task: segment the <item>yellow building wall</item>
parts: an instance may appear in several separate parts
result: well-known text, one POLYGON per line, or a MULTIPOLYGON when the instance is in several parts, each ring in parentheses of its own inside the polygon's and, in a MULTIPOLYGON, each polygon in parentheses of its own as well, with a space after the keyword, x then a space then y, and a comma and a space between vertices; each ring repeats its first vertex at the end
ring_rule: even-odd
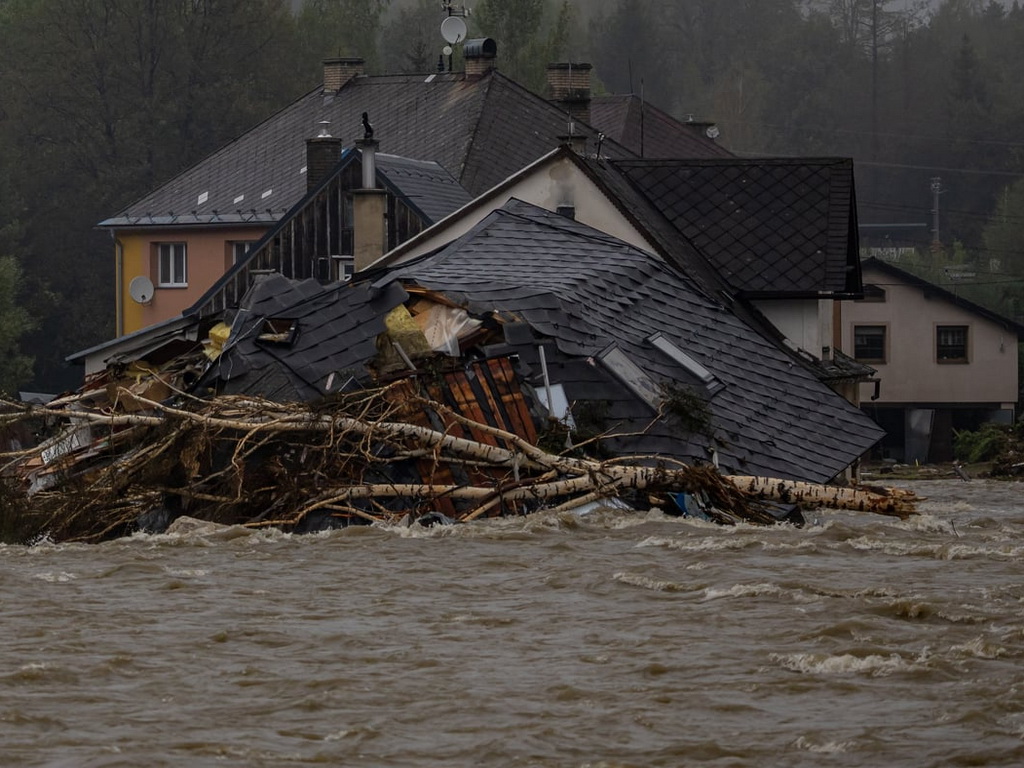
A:
POLYGON ((116 237, 116 290, 118 317, 117 334, 122 336, 176 316, 196 302, 232 264, 231 244, 238 241, 255 242, 265 233, 265 226, 228 228, 119 230, 116 237), (158 243, 186 243, 188 287, 158 287, 158 263, 156 254, 158 243), (143 304, 134 301, 128 292, 131 281, 139 275, 150 279, 155 287, 152 300, 143 304))

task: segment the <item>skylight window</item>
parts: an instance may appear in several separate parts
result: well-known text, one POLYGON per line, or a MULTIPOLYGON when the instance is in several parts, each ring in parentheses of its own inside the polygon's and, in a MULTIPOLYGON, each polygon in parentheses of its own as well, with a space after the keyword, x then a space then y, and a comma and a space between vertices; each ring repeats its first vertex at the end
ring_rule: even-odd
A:
POLYGON ((711 393, 716 392, 724 386, 714 374, 658 331, 645 339, 659 351, 667 357, 681 366, 700 381, 711 393))
POLYGON ((659 388, 652 379, 623 352, 614 342, 596 355, 598 361, 622 383, 640 399, 656 411, 660 409, 663 398, 659 388))
POLYGON ((273 191, 273 189, 272 188, 264 191, 261 196, 261 199, 265 199, 271 195, 273 191))
POLYGON ((237 204, 243 201, 246 195, 242 194, 234 198, 233 203, 237 204))
POLYGON ((209 198, 209 192, 204 192, 198 195, 197 204, 200 205, 204 204, 209 198))

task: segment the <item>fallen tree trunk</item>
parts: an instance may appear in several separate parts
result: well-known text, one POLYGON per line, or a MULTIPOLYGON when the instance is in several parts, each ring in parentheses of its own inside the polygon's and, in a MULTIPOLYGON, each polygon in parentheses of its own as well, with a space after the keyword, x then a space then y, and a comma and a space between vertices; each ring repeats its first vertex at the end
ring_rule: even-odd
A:
POLYGON ((710 466, 662 465, 655 457, 604 460, 546 452, 518 435, 468 419, 426 398, 393 403, 386 387, 315 406, 287 405, 244 396, 187 401, 191 407, 170 407, 120 389, 117 396, 148 412, 107 412, 86 408, 82 399, 64 398, 64 408, 25 408, 24 414, 68 420, 70 436, 88 424, 92 440, 85 445, 60 436, 8 463, 3 508, 19 508, 33 534, 46 533, 55 539, 97 540, 147 526, 147 515, 163 521, 184 513, 214 522, 301 530, 315 515, 361 522, 392 522, 405 515, 445 510, 455 518, 467 521, 494 514, 519 514, 543 507, 571 508, 579 504, 625 494, 670 494, 687 491, 707 500, 708 515, 720 522, 776 523, 776 519, 761 502, 837 507, 904 517, 913 513, 914 496, 906 492, 881 493, 765 478, 723 476, 710 466), (443 431, 402 420, 430 412, 443 431))

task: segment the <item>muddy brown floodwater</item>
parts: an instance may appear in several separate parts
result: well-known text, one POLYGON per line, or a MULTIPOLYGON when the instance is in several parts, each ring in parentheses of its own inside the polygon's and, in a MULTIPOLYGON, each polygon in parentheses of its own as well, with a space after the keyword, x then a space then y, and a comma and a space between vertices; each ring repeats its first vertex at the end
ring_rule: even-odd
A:
POLYGON ((1024 484, 932 481, 899 483, 931 498, 910 522, 827 510, 809 513, 807 528, 725 528, 648 513, 552 514, 427 530, 359 528, 306 537, 231 529, 217 533, 136 537, 95 546, 0 547, 0 766, 272 766, 295 765, 430 766, 1020 766, 1024 759, 1024 484))

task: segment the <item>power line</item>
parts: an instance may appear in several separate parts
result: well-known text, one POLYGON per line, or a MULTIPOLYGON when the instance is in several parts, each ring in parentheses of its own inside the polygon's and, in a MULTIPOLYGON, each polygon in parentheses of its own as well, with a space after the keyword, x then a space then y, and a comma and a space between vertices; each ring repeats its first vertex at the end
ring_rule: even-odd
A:
POLYGON ((809 126, 801 125, 796 129, 792 126, 744 121, 724 119, 726 120, 715 120, 717 124, 724 126, 735 125, 758 128, 767 128, 780 133, 797 130, 801 132, 809 131, 830 134, 842 134, 869 137, 882 137, 965 144, 971 144, 1020 148, 1024 147, 1024 142, 977 139, 965 139, 960 137, 940 136, 920 134, 911 134, 899 132, 890 132, 809 126))

